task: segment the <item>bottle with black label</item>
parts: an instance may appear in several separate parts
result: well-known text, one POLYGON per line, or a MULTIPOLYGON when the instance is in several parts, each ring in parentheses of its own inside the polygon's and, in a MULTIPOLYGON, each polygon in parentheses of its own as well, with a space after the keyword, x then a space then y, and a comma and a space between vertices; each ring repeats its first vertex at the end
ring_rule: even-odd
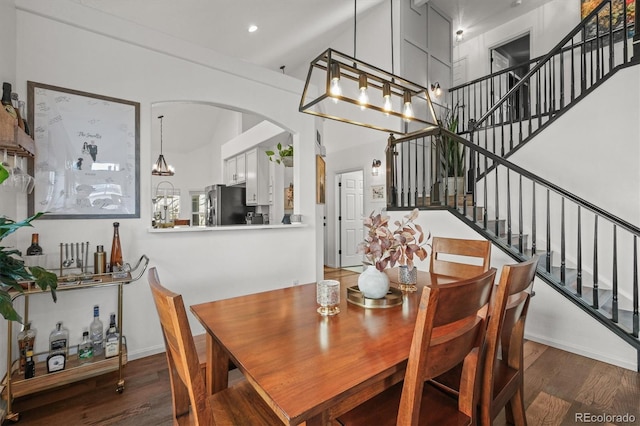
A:
POLYGON ((9 113, 13 118, 18 119, 18 115, 13 106, 11 98, 11 90, 12 88, 10 83, 4 82, 3 87, 2 97, 0 101, 7 113, 9 113))
POLYGON ((17 336, 19 351, 20 360, 19 363, 19 371, 20 373, 24 372, 26 364, 27 352, 34 350, 36 333, 36 330, 31 328, 31 322, 25 324, 25 328, 19 332, 17 336))
POLYGON ((120 338, 118 329, 116 324, 115 313, 111 313, 110 318, 110 325, 107 331, 105 339, 105 357, 108 358, 116 356, 119 354, 119 348, 120 338))
POLYGON ((51 332, 49 340, 50 344, 50 354, 61 353, 67 356, 68 354, 68 350, 69 334, 68 330, 62 326, 62 322, 58 322, 55 329, 51 332))
POLYGON ((35 377, 35 362, 33 359, 33 351, 28 351, 26 354, 25 378, 26 379, 32 378, 35 377))
POLYGON ((39 234, 33 232, 31 241, 31 245, 27 248, 26 253, 28 256, 41 255, 42 255, 43 251, 40 245, 39 244, 39 234))

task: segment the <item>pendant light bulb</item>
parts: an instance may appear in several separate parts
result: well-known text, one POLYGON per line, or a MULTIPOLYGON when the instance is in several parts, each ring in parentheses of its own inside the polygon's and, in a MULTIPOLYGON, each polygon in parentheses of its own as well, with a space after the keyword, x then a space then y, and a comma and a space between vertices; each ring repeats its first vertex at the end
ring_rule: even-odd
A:
POLYGON ((411 101, 411 94, 409 91, 405 91, 403 97, 404 104, 403 111, 403 116, 408 120, 414 117, 414 114, 411 101))
POLYGON ((383 85, 383 110, 388 113, 392 110, 391 93, 390 83, 386 82, 383 85))
MULTIPOLYGON (((329 92, 332 97, 336 98, 342 95, 342 91, 340 83, 340 70, 338 62, 332 62, 330 69, 331 78, 329 92)), ((334 102, 337 103, 338 99, 334 99, 334 102)))
POLYGON ((361 106, 361 110, 365 109, 369 102, 367 77, 366 74, 360 74, 359 79, 359 95, 358 100, 361 106))

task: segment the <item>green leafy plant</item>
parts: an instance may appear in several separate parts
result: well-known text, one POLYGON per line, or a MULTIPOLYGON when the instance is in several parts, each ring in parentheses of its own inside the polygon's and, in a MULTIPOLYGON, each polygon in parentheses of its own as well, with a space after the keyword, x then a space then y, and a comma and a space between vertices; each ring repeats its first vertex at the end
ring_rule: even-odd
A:
MULTIPOLYGON (((441 136, 442 146, 442 165, 447 171, 448 177, 464 177, 465 169, 465 152, 464 145, 446 135, 441 136)), ((440 121, 442 126, 451 133, 457 133, 459 121, 459 116, 458 112, 459 106, 456 104, 453 108, 448 110, 446 115, 440 121)))
POLYGON ((419 224, 413 223, 420 213, 417 208, 405 215, 403 221, 395 221, 396 230, 392 232, 388 227, 389 217, 373 212, 364 220, 364 225, 368 230, 365 240, 358 245, 358 252, 364 253, 366 259, 365 264, 374 265, 379 271, 383 271, 387 266, 393 267, 396 263, 413 268, 414 255, 423 261, 427 255, 426 247, 431 247, 431 234, 426 235, 419 224))
POLYGON ((268 150, 264 152, 268 157, 270 161, 274 161, 278 164, 282 163, 286 165, 288 164, 292 164, 293 154, 293 145, 288 145, 284 148, 281 143, 278 143, 276 147, 278 152, 277 153, 272 150, 268 150))
MULTIPOLYGON (((13 306, 11 291, 20 293, 25 292, 20 282, 35 282, 38 287, 44 291, 50 289, 53 300, 57 300, 55 291, 57 287, 57 279, 56 275, 40 267, 26 267, 22 258, 18 250, 0 246, 0 313, 7 320, 22 322, 22 319, 13 306)), ((40 212, 22 221, 17 222, 5 217, 0 217, 0 241, 20 228, 33 226, 30 223, 44 214, 40 212)), ((7 170, 0 164, 0 184, 9 176, 7 170)))

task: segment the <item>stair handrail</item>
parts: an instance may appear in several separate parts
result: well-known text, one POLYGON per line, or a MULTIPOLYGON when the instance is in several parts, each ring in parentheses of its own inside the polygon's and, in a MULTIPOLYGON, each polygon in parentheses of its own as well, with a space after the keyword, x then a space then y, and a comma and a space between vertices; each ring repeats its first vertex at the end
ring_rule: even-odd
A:
POLYGON ((389 143, 389 147, 407 141, 423 137, 439 135, 448 137, 468 147, 469 149, 489 158, 494 161, 542 186, 547 188, 567 199, 571 201, 626 230, 635 235, 640 237, 640 227, 634 225, 617 216, 612 214, 572 193, 539 176, 476 144, 440 126, 438 133, 431 130, 422 134, 413 134, 400 138, 390 138, 389 143))
MULTIPOLYGON (((504 103, 509 99, 511 95, 521 88, 525 83, 553 57, 561 51, 565 44, 581 31, 584 29, 586 22, 599 14, 599 12, 607 6, 611 8, 613 0, 608 0, 601 3, 590 13, 554 47, 532 68, 522 77, 520 81, 516 84, 497 102, 482 116, 473 124, 472 131, 478 129, 481 123, 486 120, 504 103)), ((626 15, 627 9, 625 0, 623 2, 625 16, 623 20, 624 24, 624 28, 627 28, 626 19, 626 15)), ((624 42, 626 43, 626 33, 624 42)), ((611 27, 609 30, 614 31, 611 27)), ((585 39, 582 43, 586 43, 585 39)))

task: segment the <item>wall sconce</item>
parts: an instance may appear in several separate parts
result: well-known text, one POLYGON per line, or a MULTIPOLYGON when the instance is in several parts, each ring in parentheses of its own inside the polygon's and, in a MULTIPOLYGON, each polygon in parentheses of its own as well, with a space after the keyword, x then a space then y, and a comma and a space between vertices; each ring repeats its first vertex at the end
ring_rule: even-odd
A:
POLYGON ((457 43, 463 40, 463 31, 464 30, 460 29, 458 30, 457 30, 455 39, 457 43))
POLYGON ((372 165, 372 176, 378 176, 379 174, 379 170, 381 166, 381 160, 374 159, 372 165))
POLYGON ((160 141, 161 145, 160 154, 152 169, 152 175, 159 176, 173 176, 175 173, 173 166, 167 164, 165 159, 163 155, 163 144, 162 123, 163 115, 157 117, 160 119, 160 141))
POLYGON ((442 93, 441 88, 439 82, 436 82, 430 86, 431 90, 435 97, 440 97, 441 93, 442 93))

